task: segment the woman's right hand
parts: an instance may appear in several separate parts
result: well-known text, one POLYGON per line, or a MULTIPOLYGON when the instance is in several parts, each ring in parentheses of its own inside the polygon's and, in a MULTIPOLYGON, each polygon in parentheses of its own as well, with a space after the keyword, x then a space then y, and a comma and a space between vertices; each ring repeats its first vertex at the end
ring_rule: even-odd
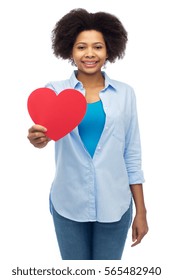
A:
POLYGON ((45 133, 46 133, 47 129, 44 127, 40 125, 36 125, 38 124, 34 125, 30 128, 29 127, 28 134, 27 138, 29 139, 30 143, 34 145, 34 146, 38 148, 42 148, 46 146, 47 144, 51 139, 47 137, 45 133))

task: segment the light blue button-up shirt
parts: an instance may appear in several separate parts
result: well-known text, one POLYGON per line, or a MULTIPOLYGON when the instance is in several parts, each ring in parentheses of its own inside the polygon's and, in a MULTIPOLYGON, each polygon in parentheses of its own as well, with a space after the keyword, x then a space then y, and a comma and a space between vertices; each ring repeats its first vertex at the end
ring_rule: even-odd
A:
MULTIPOLYGON (((134 90, 128 85, 124 83, 110 79, 104 71, 103 73, 105 80, 105 88, 100 91, 100 96, 106 116, 105 125, 103 131, 96 148, 93 159, 85 148, 79 134, 78 127, 61 139, 55 142, 55 159, 56 165, 55 176, 51 188, 50 195, 50 199, 56 211, 61 215, 69 219, 80 222, 94 221, 105 222, 114 222, 120 220, 122 216, 130 206, 132 196, 129 184, 141 184, 144 182, 143 173, 141 169, 141 146, 134 90)), ((85 96, 85 90, 81 82, 77 80, 75 70, 69 79, 61 81, 51 82, 45 86, 53 89, 58 95, 63 89, 72 88, 78 90, 85 96)))

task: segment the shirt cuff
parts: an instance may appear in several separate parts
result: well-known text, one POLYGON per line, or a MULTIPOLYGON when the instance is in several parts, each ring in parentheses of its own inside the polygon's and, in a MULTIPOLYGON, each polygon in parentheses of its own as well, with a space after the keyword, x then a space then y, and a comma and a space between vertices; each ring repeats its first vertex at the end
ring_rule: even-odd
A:
POLYGON ((141 170, 142 171, 132 172, 128 174, 129 179, 129 183, 130 185, 135 184, 143 184, 145 181, 143 171, 141 170))

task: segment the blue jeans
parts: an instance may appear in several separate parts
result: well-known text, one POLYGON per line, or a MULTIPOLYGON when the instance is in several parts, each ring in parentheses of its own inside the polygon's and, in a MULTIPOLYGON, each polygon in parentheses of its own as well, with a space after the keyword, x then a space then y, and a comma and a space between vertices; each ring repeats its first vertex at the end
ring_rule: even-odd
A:
POLYGON ((57 213, 52 206, 52 214, 57 238, 62 259, 65 260, 119 260, 121 259, 125 243, 127 236, 128 230, 131 224, 132 218, 132 204, 122 217, 120 221, 111 223, 89 222, 78 222, 70 220, 61 216, 57 213))

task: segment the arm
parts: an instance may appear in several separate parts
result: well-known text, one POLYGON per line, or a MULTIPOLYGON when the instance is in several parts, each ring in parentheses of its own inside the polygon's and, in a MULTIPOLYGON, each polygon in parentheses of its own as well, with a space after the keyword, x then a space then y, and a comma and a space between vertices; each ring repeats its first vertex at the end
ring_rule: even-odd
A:
POLYGON ((148 230, 148 226, 146 216, 146 209, 144 200, 143 189, 142 184, 132 184, 134 185, 130 185, 133 198, 136 210, 136 214, 133 221, 132 228, 132 240, 133 242, 132 247, 133 247, 140 243, 143 237, 147 234, 148 230))
POLYGON ((131 110, 129 116, 129 122, 127 127, 126 136, 126 140, 125 151, 124 156, 127 170, 129 179, 129 183, 131 190, 136 210, 136 212, 132 226, 132 240, 133 242, 132 247, 140 243, 142 239, 148 231, 148 228, 146 216, 146 209, 144 200, 143 187, 142 185, 144 181, 143 172, 141 169, 141 151, 140 134, 139 130, 136 103, 136 99, 134 94, 132 94, 131 103, 131 110))

